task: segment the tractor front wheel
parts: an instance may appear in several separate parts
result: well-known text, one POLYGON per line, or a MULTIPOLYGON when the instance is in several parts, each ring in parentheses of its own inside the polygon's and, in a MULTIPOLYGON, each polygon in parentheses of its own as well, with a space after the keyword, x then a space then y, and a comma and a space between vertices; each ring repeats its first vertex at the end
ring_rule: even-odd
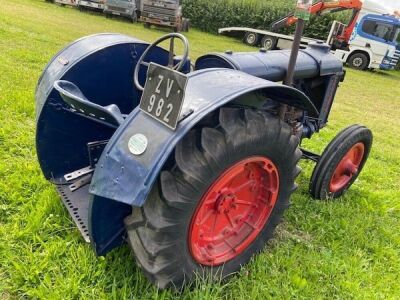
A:
POLYGON ((373 137, 371 131, 365 127, 358 125, 353 125, 344 130, 335 137, 325 150, 313 172, 310 183, 310 192, 313 197, 317 199, 332 199, 340 197, 345 193, 358 177, 364 166, 368 158, 372 145, 373 137))
POLYGON ((223 278, 239 270, 242 265, 247 263, 254 254, 262 250, 266 243, 271 237, 285 210, 289 205, 289 199, 296 186, 294 182, 300 171, 297 165, 302 153, 298 148, 299 139, 293 135, 290 127, 276 117, 262 112, 229 108, 222 108, 219 113, 219 123, 209 127, 201 127, 191 131, 176 147, 174 163, 161 173, 143 208, 134 208, 132 215, 126 218, 125 222, 128 235, 128 240, 138 264, 150 280, 161 289, 171 286, 178 288, 198 277, 223 278))

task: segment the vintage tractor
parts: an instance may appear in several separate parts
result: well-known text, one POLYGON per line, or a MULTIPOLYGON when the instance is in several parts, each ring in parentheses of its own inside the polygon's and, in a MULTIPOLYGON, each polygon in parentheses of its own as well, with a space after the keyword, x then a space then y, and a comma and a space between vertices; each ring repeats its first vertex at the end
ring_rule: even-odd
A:
POLYGON ((302 157, 317 162, 310 184, 311 195, 317 199, 333 199, 342 195, 358 177, 368 157, 372 142, 371 130, 359 125, 351 126, 340 133, 329 145, 321 156, 300 148, 301 140, 312 136, 326 125, 338 85, 345 77, 342 62, 334 57, 326 44, 314 43, 307 49, 299 51, 295 70, 288 70, 290 50, 264 51, 249 53, 213 53, 202 56, 192 64, 189 57, 189 43, 183 35, 171 32, 152 44, 121 34, 99 34, 83 38, 69 45, 50 61, 39 81, 36 92, 37 128, 37 153, 44 176, 56 186, 64 204, 87 242, 91 244, 98 255, 104 255, 116 247, 128 241, 138 264, 149 279, 160 288, 179 287, 201 275, 225 277, 235 272, 255 254, 264 248, 289 205, 290 196, 296 189, 295 179, 301 173, 297 163, 302 157), (175 40, 183 43, 183 55, 175 55, 175 40), (282 84, 289 72, 294 76, 292 86, 282 84), (169 51, 162 49, 159 44, 170 39, 169 51))

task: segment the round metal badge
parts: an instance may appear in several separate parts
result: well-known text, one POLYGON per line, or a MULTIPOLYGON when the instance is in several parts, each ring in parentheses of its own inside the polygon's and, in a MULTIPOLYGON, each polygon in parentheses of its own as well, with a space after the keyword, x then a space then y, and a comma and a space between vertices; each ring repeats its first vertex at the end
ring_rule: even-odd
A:
POLYGON ((133 136, 129 139, 128 146, 130 152, 135 155, 139 155, 143 154, 146 150, 148 145, 148 140, 146 136, 142 134, 137 134, 133 136))

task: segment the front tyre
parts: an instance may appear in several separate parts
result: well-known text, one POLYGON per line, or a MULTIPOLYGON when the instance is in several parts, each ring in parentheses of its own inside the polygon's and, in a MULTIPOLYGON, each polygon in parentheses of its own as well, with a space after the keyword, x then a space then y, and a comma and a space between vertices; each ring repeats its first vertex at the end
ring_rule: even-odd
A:
POLYGON ((310 182, 310 193, 316 199, 324 200, 329 199, 335 199, 341 196, 348 190, 358 177, 362 170, 369 156, 373 141, 373 136, 371 131, 366 127, 358 125, 354 125, 345 129, 336 136, 326 148, 314 170, 310 182))
POLYGON ((215 128, 204 127, 193 130, 178 144, 175 150, 175 165, 161 173, 143 208, 134 208, 132 215, 125 219, 129 242, 137 262, 149 279, 160 288, 172 286, 180 288, 185 282, 190 282, 198 276, 225 277, 239 270, 241 266, 249 261, 253 254, 260 252, 271 237, 285 210, 289 205, 289 199, 296 186, 294 182, 300 170, 296 165, 302 154, 298 148, 299 140, 292 133, 291 128, 276 117, 262 112, 247 110, 224 108, 219 111, 219 124, 215 128))

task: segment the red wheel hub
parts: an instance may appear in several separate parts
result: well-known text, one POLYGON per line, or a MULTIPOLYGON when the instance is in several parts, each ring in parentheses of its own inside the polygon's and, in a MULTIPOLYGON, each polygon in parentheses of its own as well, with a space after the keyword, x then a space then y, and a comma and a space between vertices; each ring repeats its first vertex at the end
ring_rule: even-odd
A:
POLYGON ((189 231, 189 248, 194 259, 201 264, 211 266, 220 265, 234 258, 240 254, 253 242, 264 227, 268 220, 277 200, 279 189, 279 176, 277 168, 272 161, 264 157, 251 157, 237 163, 222 174, 212 185, 202 198, 192 219, 189 231))
POLYGON ((330 182, 330 192, 334 193, 339 191, 346 187, 352 179, 358 172, 362 161, 364 156, 365 148, 364 143, 357 143, 349 150, 339 163, 335 171, 334 172, 330 182))

